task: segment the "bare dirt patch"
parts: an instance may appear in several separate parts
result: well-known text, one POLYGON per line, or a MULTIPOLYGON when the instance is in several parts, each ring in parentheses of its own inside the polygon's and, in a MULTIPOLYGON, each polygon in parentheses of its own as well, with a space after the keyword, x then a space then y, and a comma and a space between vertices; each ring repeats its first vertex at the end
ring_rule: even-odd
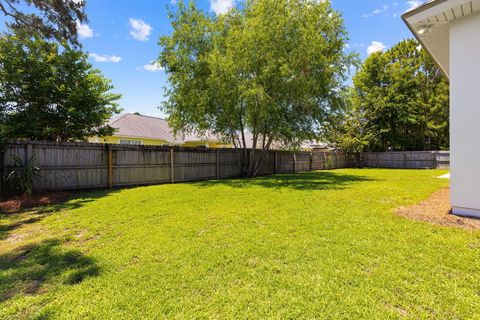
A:
POLYGON ((16 196, 4 198, 0 198, 0 213, 15 213, 20 211, 24 209, 32 208, 40 206, 50 205, 62 202, 68 198, 70 194, 66 192, 54 192, 54 193, 31 195, 16 196))
POLYGON ((395 210, 398 215, 415 220, 427 222, 440 225, 460 228, 468 230, 480 230, 480 219, 461 217, 451 214, 450 196, 450 192, 449 188, 444 188, 432 194, 427 200, 423 201, 416 205, 408 207, 400 207, 395 210))

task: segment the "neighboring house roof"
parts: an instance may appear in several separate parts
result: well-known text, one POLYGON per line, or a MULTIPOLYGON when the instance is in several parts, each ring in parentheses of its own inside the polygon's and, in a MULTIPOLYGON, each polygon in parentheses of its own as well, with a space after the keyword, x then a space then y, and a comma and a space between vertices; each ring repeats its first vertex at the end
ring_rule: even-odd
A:
POLYGON ((127 113, 111 118, 108 124, 112 127, 116 129, 116 131, 114 135, 119 136, 163 140, 169 142, 174 142, 175 140, 170 128, 166 120, 159 118, 141 115, 127 113))
POLYGON ((446 76, 449 77, 450 65, 449 46, 450 34, 449 24, 453 21, 468 16, 480 11, 480 0, 435 0, 429 1, 418 7, 402 15, 402 18, 423 47, 434 59, 446 76))
POLYGON ((222 141, 219 137, 211 133, 207 133, 204 135, 196 135, 191 133, 187 134, 180 134, 174 135, 172 130, 165 119, 137 114, 125 113, 111 118, 108 124, 112 127, 116 129, 114 136, 162 140, 167 142, 176 144, 188 141, 222 141))
POLYGON ((187 141, 206 141, 223 142, 224 138, 223 140, 221 137, 210 132, 205 133, 201 135, 192 133, 178 133, 176 137, 181 140, 186 142, 187 141))
MULTIPOLYGON (((108 124, 117 130, 113 135, 119 137, 124 137, 162 140, 172 144, 181 144, 186 142, 209 141, 222 142, 223 140, 220 136, 207 132, 202 135, 198 135, 191 133, 174 135, 172 130, 165 119, 137 114, 125 113, 111 118, 108 124)), ((318 149, 329 148, 324 144, 317 141, 305 141, 300 148, 305 149, 318 149)), ((245 136, 247 147, 252 149, 253 145, 253 135, 250 133, 246 133, 245 136)), ((274 149, 284 149, 283 143, 275 142, 270 146, 274 149)), ((257 141, 257 148, 261 147, 261 141, 257 141)))
POLYGON ((327 144, 320 142, 316 140, 311 140, 309 141, 304 141, 301 145, 301 149, 328 149, 330 148, 327 144))

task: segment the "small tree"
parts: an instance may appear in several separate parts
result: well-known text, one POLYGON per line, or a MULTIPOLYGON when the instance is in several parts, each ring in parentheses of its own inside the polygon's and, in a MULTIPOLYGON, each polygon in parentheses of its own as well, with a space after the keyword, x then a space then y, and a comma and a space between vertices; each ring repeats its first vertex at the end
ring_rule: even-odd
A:
POLYGON ((74 45, 79 45, 77 37, 77 29, 78 23, 84 23, 87 19, 85 12, 85 0, 0 0, 0 13, 4 14, 6 26, 13 30, 30 36, 35 35, 48 39, 55 39, 59 41, 67 41, 74 45))
POLYGON ((73 49, 66 45, 62 48, 57 44, 38 39, 13 36, 2 36, 0 40, 0 136, 11 139, 31 139, 63 141, 85 140, 88 136, 99 135, 109 135, 113 134, 113 129, 105 124, 110 117, 120 111, 116 102, 121 96, 110 92, 113 87, 107 79, 87 62, 87 55, 81 51, 73 49))
POLYGON ((347 37, 340 14, 332 9, 328 1, 300 0, 248 0, 241 9, 234 9, 223 15, 210 16, 197 9, 192 1, 187 7, 181 0, 178 4, 178 11, 171 15, 173 31, 172 35, 160 38, 162 49, 159 60, 168 73, 170 86, 167 92, 167 100, 162 107, 169 116, 169 122, 176 130, 204 132, 208 130, 221 135, 240 151, 245 176, 254 176, 266 152, 275 141, 294 146, 299 144, 302 140, 316 138, 323 121, 333 112, 342 107, 341 91, 354 56, 344 53, 347 37))
POLYGON ((345 90, 344 93, 345 108, 330 117, 329 121, 325 122, 321 128, 321 139, 334 149, 355 153, 361 152, 368 146, 369 142, 372 138, 369 132, 364 132, 364 117, 355 106, 353 87, 349 90, 345 90))

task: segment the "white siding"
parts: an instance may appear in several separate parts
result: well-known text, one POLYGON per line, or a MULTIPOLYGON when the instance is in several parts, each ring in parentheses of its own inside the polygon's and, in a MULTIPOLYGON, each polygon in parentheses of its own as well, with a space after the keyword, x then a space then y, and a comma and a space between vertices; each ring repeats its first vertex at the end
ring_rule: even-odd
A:
POLYGON ((451 199, 454 213, 480 216, 480 14, 473 15, 453 21, 450 26, 450 90, 451 158, 451 199))

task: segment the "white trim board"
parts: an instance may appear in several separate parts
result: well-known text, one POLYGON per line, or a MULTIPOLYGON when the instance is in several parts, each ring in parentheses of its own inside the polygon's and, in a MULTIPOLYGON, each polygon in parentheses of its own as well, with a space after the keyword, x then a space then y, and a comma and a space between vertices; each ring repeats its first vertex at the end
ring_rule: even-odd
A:
POLYGON ((476 209, 465 208, 459 207, 453 207, 452 210, 452 214, 460 216, 478 218, 480 218, 480 210, 476 209))

